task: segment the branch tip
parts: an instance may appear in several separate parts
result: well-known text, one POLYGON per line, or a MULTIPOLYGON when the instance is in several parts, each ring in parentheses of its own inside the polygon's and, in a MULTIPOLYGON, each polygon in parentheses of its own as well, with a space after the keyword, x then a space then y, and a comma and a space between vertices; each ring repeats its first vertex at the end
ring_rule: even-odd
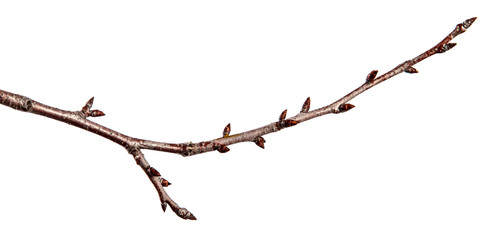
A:
POLYGON ((185 208, 179 208, 178 210, 177 208, 176 214, 180 217, 186 220, 197 220, 197 218, 189 211, 185 208))
POLYGON ((167 202, 162 202, 161 205, 163 211, 165 212, 167 208, 168 204, 167 202))
POLYGON ((310 108, 310 104, 311 102, 310 97, 308 97, 303 104, 300 112, 302 113, 306 113, 308 112, 310 108))
POLYGON ((379 70, 373 70, 367 75, 366 82, 367 83, 369 83, 374 82, 372 81, 376 78, 378 71, 379 70))
POLYGON ((225 128, 224 127, 223 133, 223 137, 228 137, 231 131, 231 125, 229 122, 225 128))
POLYGON ((474 23, 477 18, 478 17, 474 17, 466 20, 462 23, 462 28, 463 26, 466 30, 467 29, 474 23))

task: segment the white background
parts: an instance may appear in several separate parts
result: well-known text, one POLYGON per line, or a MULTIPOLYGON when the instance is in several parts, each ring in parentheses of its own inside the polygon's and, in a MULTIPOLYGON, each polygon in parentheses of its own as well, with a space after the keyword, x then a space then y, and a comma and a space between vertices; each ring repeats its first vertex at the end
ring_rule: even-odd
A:
POLYGON ((90 97, 95 96, 94 108, 104 111, 107 115, 94 121, 131 136, 170 142, 204 141, 219 137, 225 125, 231 121, 233 134, 276 121, 282 110, 289 109, 289 115, 296 114, 307 97, 311 96, 313 109, 329 104, 360 85, 371 70, 378 69, 382 73, 428 49, 442 39, 460 22, 474 16, 480 17, 467 32, 453 40, 459 44, 454 49, 418 64, 419 75, 401 74, 352 100, 356 108, 345 114, 325 116, 265 137, 267 149, 263 150, 250 143, 233 144, 228 154, 214 152, 186 158, 168 153, 144 151, 149 162, 174 184, 167 190, 173 199, 196 215, 199 221, 184 221, 169 211, 163 213, 156 193, 146 176, 123 148, 101 137, 53 120, 0 106, 0 239, 392 239, 501 239, 501 173, 499 95, 499 10, 481 1, 235 1, 100 1, 0 1, 0 88, 62 109, 79 110, 90 97))

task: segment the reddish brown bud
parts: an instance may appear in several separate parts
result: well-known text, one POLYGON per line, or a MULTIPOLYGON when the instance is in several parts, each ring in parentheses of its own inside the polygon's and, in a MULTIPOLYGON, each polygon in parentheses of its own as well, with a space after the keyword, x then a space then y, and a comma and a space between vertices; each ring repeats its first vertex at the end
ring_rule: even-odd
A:
POLYGON ((412 67, 409 67, 403 71, 407 72, 405 73, 418 73, 417 69, 415 69, 415 68, 411 66, 412 67))
POLYGON ((443 53, 451 49, 458 44, 454 43, 448 43, 443 45, 439 47, 438 46, 437 53, 443 53))
POLYGON ((230 133, 231 129, 231 127, 230 123, 224 128, 223 133, 223 137, 228 137, 230 133))
POLYGON ((310 107, 310 101, 311 103, 310 97, 308 97, 303 104, 300 112, 303 113, 307 113, 309 111, 310 107))
POLYGON ((225 153, 231 150, 226 146, 224 145, 220 145, 218 146, 217 146, 216 150, 221 153, 225 153))
POLYGON ((378 72, 378 70, 374 70, 370 72, 367 76, 366 81, 367 83, 371 83, 376 77, 378 72))
POLYGON ((163 211, 165 212, 167 208, 168 204, 167 202, 162 202, 161 206, 163 211))
POLYGON ((285 127, 290 127, 298 124, 298 122, 294 120, 285 120, 284 122, 283 120, 282 126, 285 127))
POLYGON ((96 117, 105 116, 104 112, 103 112, 99 110, 92 110, 89 115, 89 116, 94 117, 96 117))
POLYGON ((256 144, 258 146, 264 149, 265 148, 264 143, 266 142, 264 138, 260 136, 256 138, 255 137, 254 141, 256 144))
POLYGON ((477 18, 478 17, 474 17, 469 19, 468 19, 463 22, 462 25, 465 29, 468 29, 473 23, 477 18))
POLYGON ((82 109, 81 111, 84 113, 88 112, 91 108, 93 104, 94 98, 93 96, 92 98, 90 98, 82 109))
POLYGON ((81 112, 85 115, 83 116, 88 117, 90 114, 90 110, 93 104, 94 98, 93 96, 92 98, 88 100, 86 104, 82 107, 81 112))
POLYGON ((345 112, 350 110, 355 107, 354 105, 347 103, 348 104, 344 104, 340 106, 339 107, 339 112, 345 112))
POLYGON ((165 179, 163 177, 161 183, 163 187, 167 187, 172 184, 165 179))
POLYGON ((281 113, 279 118, 279 122, 283 122, 281 121, 285 120, 287 113, 287 109, 285 110, 281 113))
POLYGON ((149 171, 152 176, 161 176, 161 175, 155 168, 151 167, 150 166, 149 171))

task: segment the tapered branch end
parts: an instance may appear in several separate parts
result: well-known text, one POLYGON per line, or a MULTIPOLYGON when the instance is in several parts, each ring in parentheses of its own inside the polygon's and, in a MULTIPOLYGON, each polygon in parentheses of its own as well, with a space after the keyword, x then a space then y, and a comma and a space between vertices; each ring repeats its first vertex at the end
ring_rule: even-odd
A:
POLYGON ((303 104, 300 112, 303 113, 307 113, 309 111, 310 107, 311 100, 310 97, 308 97, 303 104))
POLYGON ((457 25, 455 29, 456 35, 464 33, 475 21, 477 18, 478 17, 474 17, 469 19, 468 19, 457 25))
POLYGON ((462 25, 465 29, 467 29, 474 23, 477 18, 478 17, 474 17, 469 19, 468 19, 463 22, 462 25))
POLYGON ((189 211, 185 208, 180 208, 176 210, 176 214, 180 217, 186 220, 197 220, 197 218, 189 211))

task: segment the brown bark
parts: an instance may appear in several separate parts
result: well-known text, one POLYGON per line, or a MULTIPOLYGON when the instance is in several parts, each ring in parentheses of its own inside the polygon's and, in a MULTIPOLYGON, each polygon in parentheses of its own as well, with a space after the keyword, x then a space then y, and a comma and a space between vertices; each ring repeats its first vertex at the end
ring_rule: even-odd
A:
POLYGON ((454 38, 467 30, 477 18, 471 18, 457 25, 451 33, 433 47, 416 57, 402 63, 386 73, 377 77, 378 70, 371 71, 362 85, 338 100, 326 106, 310 111, 311 100, 308 96, 299 113, 287 119, 287 109, 279 115, 278 121, 252 130, 231 135, 231 127, 229 123, 223 130, 222 137, 197 143, 169 143, 153 141, 131 137, 113 130, 89 120, 88 117, 96 117, 105 116, 101 110, 91 110, 94 98, 90 99, 80 111, 68 111, 55 108, 41 103, 24 96, 0 90, 0 103, 15 109, 48 117, 78 127, 106 138, 124 147, 133 157, 146 174, 158 192, 162 208, 165 212, 168 205, 179 217, 185 219, 196 220, 195 216, 185 208, 181 208, 170 198, 164 189, 171 184, 154 168, 149 165, 141 150, 148 149, 173 153, 189 156, 216 150, 223 154, 230 150, 229 145, 242 142, 253 142, 263 149, 265 141, 263 136, 320 116, 332 113, 336 114, 348 111, 354 107, 349 101, 365 91, 403 72, 412 73, 419 72, 412 66, 437 53, 443 53, 454 47, 457 43, 449 43, 454 38))

